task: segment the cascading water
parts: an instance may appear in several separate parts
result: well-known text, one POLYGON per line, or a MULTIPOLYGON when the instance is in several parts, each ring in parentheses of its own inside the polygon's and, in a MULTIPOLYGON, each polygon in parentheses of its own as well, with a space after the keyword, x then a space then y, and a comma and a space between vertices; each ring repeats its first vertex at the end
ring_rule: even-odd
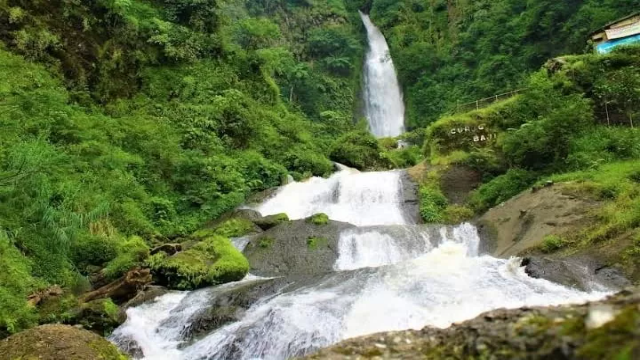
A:
POLYGON ((369 48, 366 57, 366 61, 364 69, 365 81, 364 93, 365 113, 371 132, 377 137, 396 137, 404 133, 404 121, 405 109, 401 90, 387 42, 380 30, 372 23, 368 15, 360 13, 363 22, 367 31, 369 48))
MULTIPOLYGON (((299 356, 347 338, 378 332, 421 328, 425 326, 447 327, 452 323, 472 318, 485 311, 494 309, 581 302, 603 297, 607 293, 595 291, 586 293, 527 276, 517 259, 507 260, 478 255, 480 241, 475 227, 467 223, 454 227, 432 227, 407 224, 398 200, 400 185, 394 172, 367 174, 344 170, 329 179, 313 179, 307 182, 289 184, 259 208, 295 214, 299 219, 317 211, 329 211, 335 220, 352 221, 371 225, 343 231, 339 243, 339 257, 334 265, 336 272, 306 285, 267 296, 255 303, 236 321, 223 326, 205 336, 194 339, 186 334, 195 314, 205 310, 215 296, 256 280, 252 277, 239 283, 187 293, 171 293, 152 302, 129 310, 127 322, 113 333, 112 341, 140 358, 155 360, 252 359, 276 360, 299 356), (340 189, 358 184, 342 193, 340 189), (371 204, 375 211, 366 208, 367 203, 371 204)), ((240 249, 246 244, 247 238, 233 240, 240 249)))
MULTIPOLYGON (((237 290, 279 279, 260 279, 250 276, 240 282, 192 292, 174 292, 127 311, 128 320, 112 334, 111 340, 137 359, 164 360, 254 359, 279 360, 302 355, 347 338, 378 332, 420 328, 427 326, 445 327, 492 309, 582 302, 605 297, 607 290, 581 292, 527 276, 518 259, 504 260, 478 253, 480 240, 474 225, 464 224, 454 227, 431 227, 414 225, 403 212, 400 172, 361 173, 342 167, 340 171, 328 179, 314 178, 302 183, 289 183, 256 209, 265 214, 287 213, 291 219, 301 219, 323 211, 333 220, 349 222, 359 227, 343 231, 338 244, 339 255, 333 267, 334 273, 301 282, 294 280, 257 300, 244 311, 236 311, 229 322, 202 333, 200 316, 216 309, 217 299, 234 298, 237 290)), ((367 110, 372 131, 378 136, 395 136, 403 132, 402 99, 384 38, 366 15, 362 16, 368 31, 371 48, 367 60, 367 110)), ((236 238, 232 244, 243 250, 251 238, 236 238)))

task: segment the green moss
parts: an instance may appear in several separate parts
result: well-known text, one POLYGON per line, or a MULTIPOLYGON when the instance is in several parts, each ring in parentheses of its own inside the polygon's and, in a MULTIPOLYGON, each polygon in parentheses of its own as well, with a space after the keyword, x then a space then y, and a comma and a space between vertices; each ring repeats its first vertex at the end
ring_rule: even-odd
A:
POLYGON ((81 304, 70 312, 72 316, 64 322, 73 325, 77 324, 82 325, 83 328, 105 335, 109 334, 117 327, 121 324, 120 310, 117 305, 115 305, 111 299, 107 298, 108 299, 99 299, 87 303, 81 304))
POLYGON ((235 218, 226 221, 219 225, 214 229, 215 234, 225 237, 231 238, 243 236, 250 233, 254 231, 255 225, 250 221, 246 219, 242 218, 235 218))
POLYGON ((586 337, 586 342, 576 351, 579 358, 591 360, 600 359, 627 359, 631 360, 631 354, 640 351, 640 344, 637 339, 640 339, 640 310, 634 305, 625 308, 616 316, 614 320, 598 328, 588 331, 586 337))
POLYGON ((307 220, 308 222, 313 224, 316 225, 324 225, 328 224, 329 220, 329 216, 323 213, 319 213, 314 215, 307 220))
POLYGON ((471 220, 474 216, 474 211, 469 208, 465 206, 457 205, 450 205, 445 208, 444 217, 446 224, 458 224, 467 221, 471 220))
POLYGON ((307 245, 309 249, 314 250, 324 247, 326 247, 328 243, 328 239, 321 237, 310 237, 307 241, 307 245))
POLYGON ((231 243, 229 239, 216 235, 211 235, 211 230, 198 231, 195 236, 206 236, 206 238, 191 248, 169 257, 165 256, 153 256, 147 262, 159 282, 173 289, 188 290, 240 280, 246 275, 249 269, 248 261, 231 243))
POLYGON ((149 256, 150 249, 142 237, 132 236, 118 245, 116 258, 108 263, 104 270, 106 276, 111 279, 115 279, 120 277, 133 268, 142 264, 149 256))
POLYGON ((258 246, 263 249, 267 249, 272 247, 272 246, 275 241, 276 240, 270 237, 264 237, 259 240, 258 246))

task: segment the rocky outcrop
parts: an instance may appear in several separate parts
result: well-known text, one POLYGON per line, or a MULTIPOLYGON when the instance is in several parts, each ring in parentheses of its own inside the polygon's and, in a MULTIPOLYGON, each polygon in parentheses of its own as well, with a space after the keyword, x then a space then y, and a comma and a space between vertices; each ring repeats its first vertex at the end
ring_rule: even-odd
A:
POLYGON ((0 341, 0 359, 7 360, 94 360, 127 360, 126 356, 119 352, 116 347, 105 339, 91 332, 70 326, 60 325, 43 325, 17 334, 0 341))
POLYGON ((422 219, 419 212, 419 184, 409 175, 407 171, 403 171, 401 177, 403 208, 404 212, 406 218, 411 220, 412 223, 418 224, 422 223, 422 219))
POLYGON ((528 190, 485 213, 477 222, 482 234, 486 252, 498 257, 506 258, 520 255, 529 250, 539 247, 546 235, 561 235, 575 231, 589 222, 589 211, 599 204, 592 201, 582 199, 568 193, 562 184, 558 184, 540 189, 528 190))
POLYGON ((603 288, 620 290, 631 285, 631 283, 619 269, 607 266, 590 256, 574 256, 561 259, 539 256, 531 256, 523 259, 522 264, 525 268, 526 273, 533 278, 540 278, 566 286, 579 289, 584 291, 599 290, 603 288))
POLYGON ((640 287, 624 291, 603 301, 582 305, 540 308, 526 308, 511 310, 497 310, 483 314, 472 320, 444 329, 428 328, 418 331, 407 331, 386 333, 348 340, 311 356, 306 359, 401 359, 405 360, 418 359, 482 359, 503 360, 525 359, 529 360, 546 359, 640 359, 640 287))
POLYGON ((355 227, 346 223, 330 221, 323 225, 317 225, 305 219, 283 223, 253 238, 245 248, 244 253, 251 265, 250 273, 262 276, 308 275, 327 273, 333 271, 333 265, 338 257, 338 244, 341 231, 355 227))

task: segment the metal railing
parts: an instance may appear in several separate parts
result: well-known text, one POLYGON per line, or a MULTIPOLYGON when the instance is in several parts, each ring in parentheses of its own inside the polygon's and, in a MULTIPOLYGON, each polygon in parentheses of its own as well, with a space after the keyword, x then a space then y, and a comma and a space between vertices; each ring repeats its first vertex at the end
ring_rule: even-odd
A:
POLYGON ((465 112, 481 109, 500 101, 506 100, 515 96, 528 90, 529 89, 524 88, 504 93, 481 99, 471 102, 463 104, 458 104, 456 108, 456 113, 465 112))

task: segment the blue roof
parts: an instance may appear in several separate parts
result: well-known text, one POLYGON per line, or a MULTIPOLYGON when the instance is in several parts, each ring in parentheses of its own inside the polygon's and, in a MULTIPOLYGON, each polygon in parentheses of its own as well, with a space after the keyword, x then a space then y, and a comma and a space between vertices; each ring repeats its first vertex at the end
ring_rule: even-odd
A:
POLYGON ((603 43, 596 46, 597 53, 604 54, 611 52, 615 48, 619 46, 625 45, 629 45, 635 43, 640 43, 640 34, 636 34, 628 37, 612 40, 603 43))

